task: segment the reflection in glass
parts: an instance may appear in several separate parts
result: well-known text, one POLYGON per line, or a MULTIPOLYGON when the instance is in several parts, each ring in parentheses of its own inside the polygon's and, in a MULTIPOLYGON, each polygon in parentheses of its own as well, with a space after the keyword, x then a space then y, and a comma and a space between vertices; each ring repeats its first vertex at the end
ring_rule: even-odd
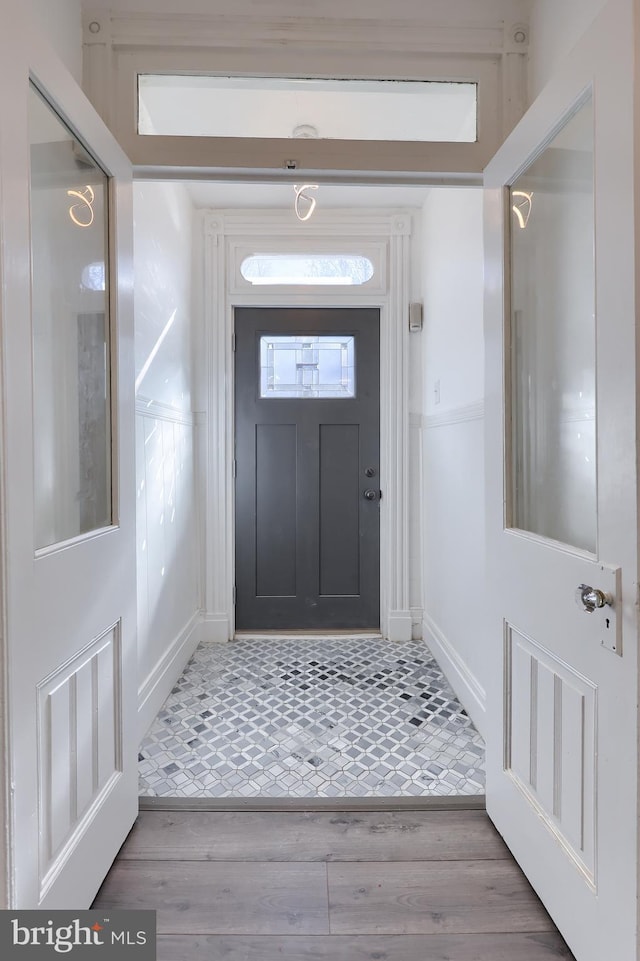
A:
POLYGON ((328 253, 316 254, 270 253, 272 254, 254 254, 244 259, 241 265, 241 273, 244 279, 255 285, 363 285, 373 277, 374 270, 372 262, 368 258, 358 255, 332 254, 328 253))
POLYGON ((596 477, 596 425, 593 110, 590 98, 572 117, 511 187, 511 320, 513 444, 513 526, 595 553, 597 532, 596 477))
POLYGON ((320 336, 266 336, 260 337, 261 398, 351 398, 355 396, 354 353, 354 337, 338 335, 320 336))
POLYGON ((111 455, 107 249, 107 177, 39 93, 32 86, 29 104, 31 159, 32 301, 33 356, 35 539, 39 549, 111 524, 111 455))
POLYGON ((313 78, 150 74, 138 74, 138 132, 142 135, 273 138, 312 137, 366 141, 471 142, 477 141, 477 110, 478 84, 467 81, 328 79, 313 78))

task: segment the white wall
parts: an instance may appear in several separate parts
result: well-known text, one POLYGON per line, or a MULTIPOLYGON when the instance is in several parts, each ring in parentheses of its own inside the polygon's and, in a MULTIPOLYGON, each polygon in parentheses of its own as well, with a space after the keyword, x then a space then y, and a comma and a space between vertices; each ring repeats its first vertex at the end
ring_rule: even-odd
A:
POLYGON ((529 94, 532 102, 551 76, 555 67, 572 48, 583 33, 606 4, 606 0, 534 0, 530 23, 529 94))
POLYGON ((137 472, 138 637, 141 735, 149 726, 198 640, 200 613, 199 582, 199 549, 194 463, 196 425, 192 408, 192 311, 192 207, 184 186, 149 182, 134 185, 135 247, 136 458, 137 472))
POLYGON ((82 70, 82 45, 81 0, 29 0, 35 20, 53 48, 77 81, 81 84, 82 70))
POLYGON ((484 725, 485 658, 484 563, 484 441, 483 424, 484 374, 482 195, 480 190, 457 188, 433 189, 423 207, 422 258, 421 272, 424 307, 424 329, 420 336, 422 361, 421 398, 412 397, 412 422, 420 424, 421 440, 423 558, 422 565, 424 609, 423 635, 481 732, 484 725))

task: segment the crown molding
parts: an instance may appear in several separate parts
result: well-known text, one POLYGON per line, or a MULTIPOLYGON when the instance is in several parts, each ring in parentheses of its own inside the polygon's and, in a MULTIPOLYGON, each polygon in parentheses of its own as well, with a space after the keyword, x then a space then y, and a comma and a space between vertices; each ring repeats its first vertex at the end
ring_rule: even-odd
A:
POLYGON ((504 53, 506 45, 518 44, 520 53, 526 44, 520 39, 523 33, 527 35, 526 24, 506 25, 503 20, 487 24, 475 21, 455 25, 439 22, 429 22, 422 19, 400 19, 296 17, 265 17, 173 14, 113 13, 87 11, 83 18, 84 42, 89 45, 109 43, 118 48, 191 48, 260 47, 321 49, 326 47, 352 49, 413 51, 424 53, 496 55, 504 53))

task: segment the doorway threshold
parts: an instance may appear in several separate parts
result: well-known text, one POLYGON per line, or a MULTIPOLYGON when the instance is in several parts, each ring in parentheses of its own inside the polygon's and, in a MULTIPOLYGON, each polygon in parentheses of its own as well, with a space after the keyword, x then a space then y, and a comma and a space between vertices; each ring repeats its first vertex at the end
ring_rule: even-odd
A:
POLYGON ((139 811, 259 812, 379 812, 486 810, 485 794, 472 796, 424 797, 310 798, 287 797, 277 798, 201 798, 140 796, 139 801, 139 811))
POLYGON ((234 639, 243 640, 262 640, 277 637, 287 638, 292 637, 303 639, 317 639, 321 638, 329 640, 333 638, 338 638, 342 640, 351 638, 355 639, 368 638, 381 639, 382 635, 379 629, 370 629, 320 630, 311 629, 307 630, 267 630, 256 632, 235 631, 234 639))

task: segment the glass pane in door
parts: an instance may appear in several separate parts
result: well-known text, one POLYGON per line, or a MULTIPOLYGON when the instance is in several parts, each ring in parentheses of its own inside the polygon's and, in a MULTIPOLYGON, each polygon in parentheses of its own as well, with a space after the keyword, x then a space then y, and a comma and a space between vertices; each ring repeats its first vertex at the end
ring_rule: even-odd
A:
POLYGON ((34 430, 35 547, 42 548, 111 524, 111 469, 110 382, 107 232, 107 177, 80 142, 33 86, 29 106, 31 163, 32 302, 34 430))
POLYGON ((353 336, 336 334, 327 336, 317 335, 268 335, 260 337, 260 398, 345 399, 355 397, 355 345, 353 336))
POLYGON ((512 422, 511 516, 512 526, 595 553, 597 532, 596 481, 596 404, 593 105, 590 97, 516 180, 510 189, 511 247, 511 388, 512 422))

